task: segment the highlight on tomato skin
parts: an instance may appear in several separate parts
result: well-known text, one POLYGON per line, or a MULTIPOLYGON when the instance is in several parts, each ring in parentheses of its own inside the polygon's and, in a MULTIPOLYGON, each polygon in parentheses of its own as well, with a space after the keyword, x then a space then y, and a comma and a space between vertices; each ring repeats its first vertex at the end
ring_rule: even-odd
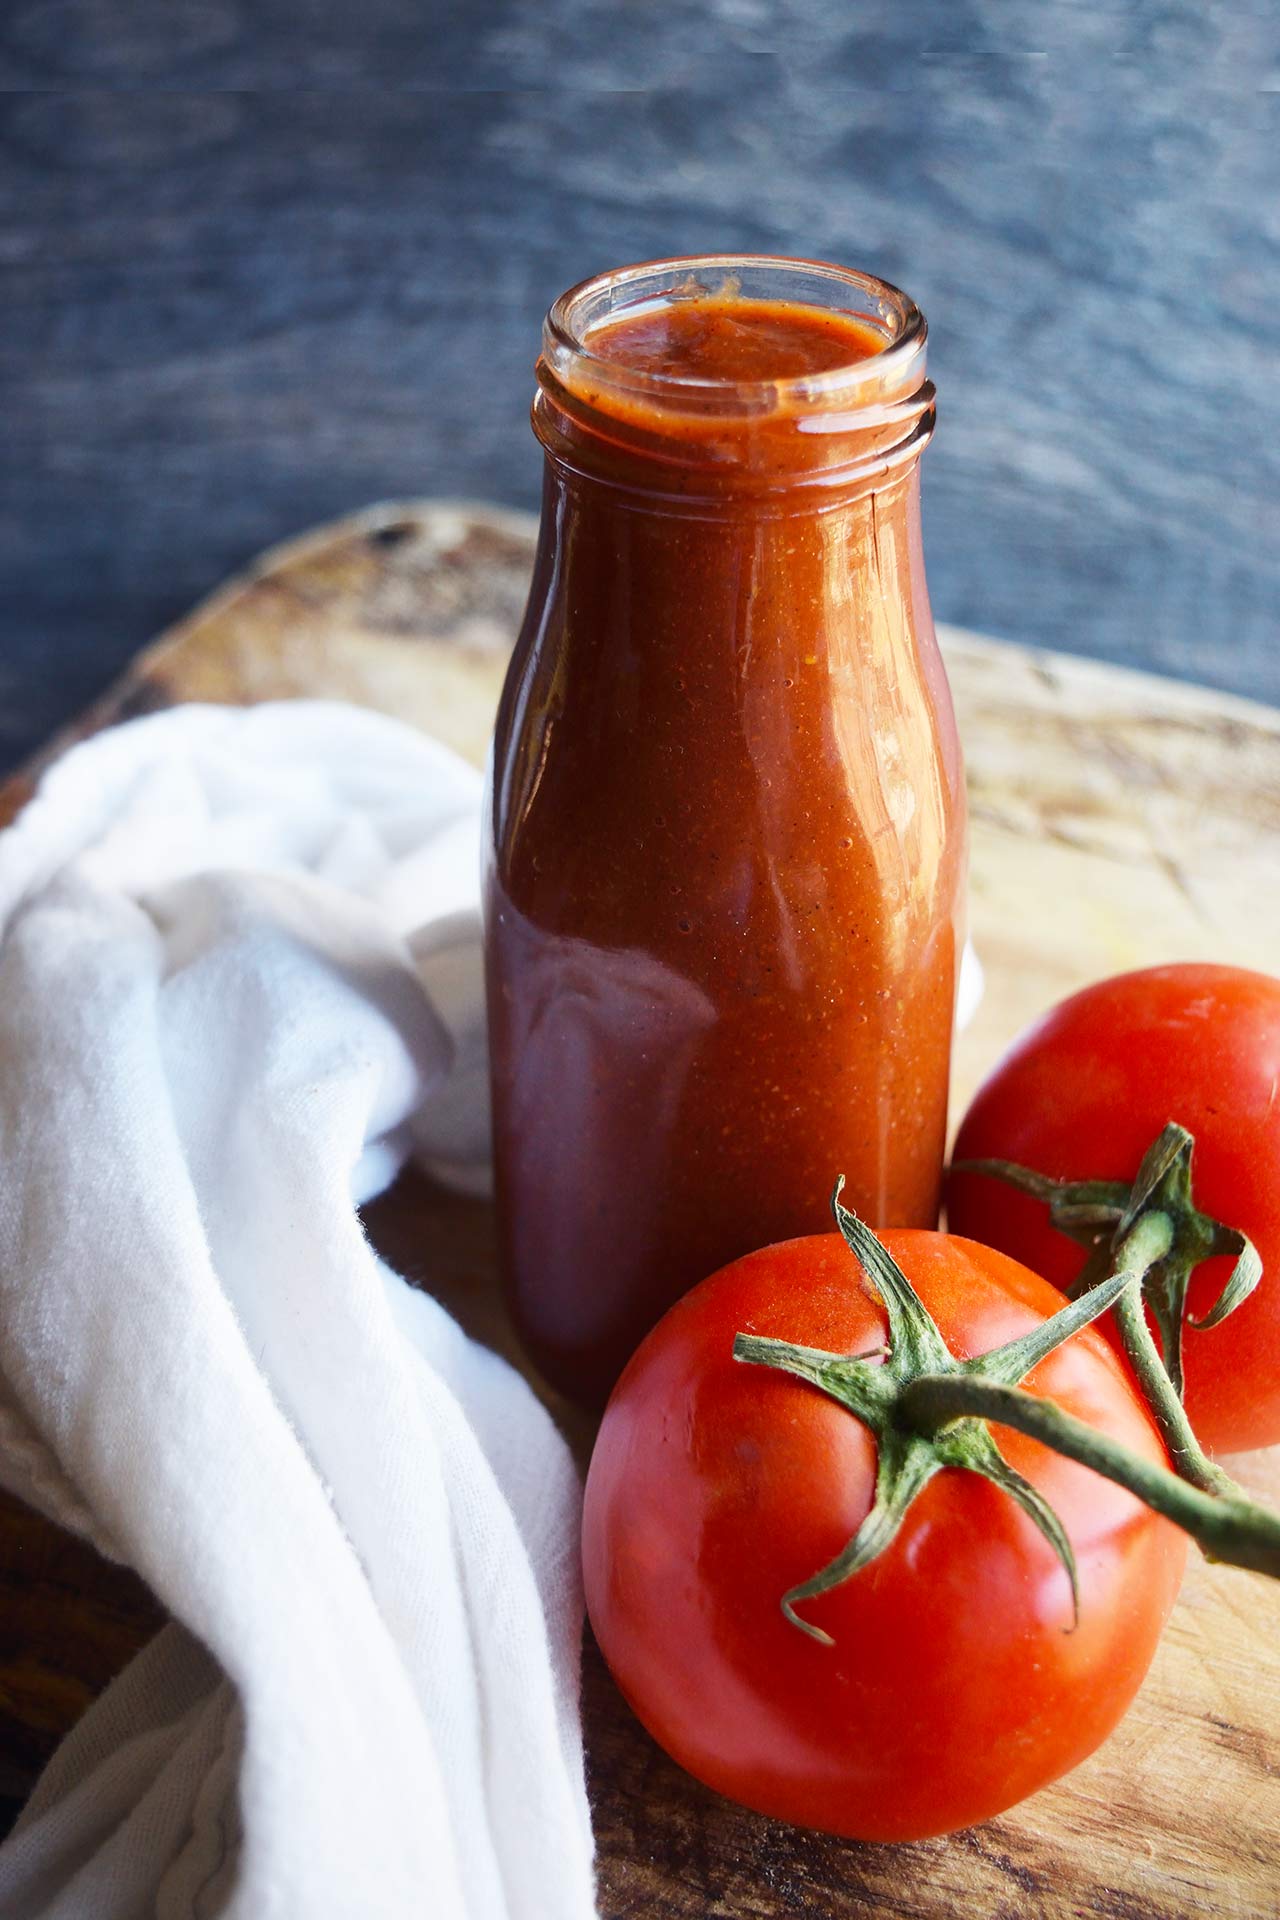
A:
MULTIPOLYGON (((1186 1538, 1122 1489, 1013 1432, 994 1430, 1002 1452, 1056 1508, 1075 1550, 1080 1586, 1080 1621, 1073 1631, 1068 1575, 1048 1543, 1005 1492, 967 1472, 941 1471, 912 1505, 894 1542, 872 1566, 799 1608, 834 1644, 824 1646, 785 1619, 780 1600, 843 1549, 874 1498, 876 1441, 849 1411, 799 1379, 732 1360, 738 1331, 856 1355, 884 1346, 886 1314, 837 1233, 769 1247, 727 1267, 678 1302, 644 1341, 618 1383, 603 1420, 587 1479, 582 1550, 588 1613, 604 1657, 637 1716, 672 1757, 709 1786, 762 1813, 857 1839, 903 1841, 939 1835, 994 1816, 1081 1762, 1114 1728, 1143 1681, 1180 1584, 1186 1538)), ((959 1357, 989 1351, 1047 1319, 1064 1302, 1046 1282, 996 1251, 943 1234, 902 1230, 881 1234, 959 1357)), ((1026 1384, 1154 1461, 1167 1458, 1149 1415, 1108 1343, 1089 1328, 1041 1362, 1026 1384)))
MULTIPOLYGON (((1148 1144, 1171 1119, 1194 1134, 1193 1187, 1199 1208, 1248 1235, 1261 1257, 1264 1275, 1255 1292, 1226 1321, 1207 1331, 1186 1330, 1183 1347, 1186 1411, 1203 1445, 1216 1455, 1280 1443, 1280 979, 1224 965, 1178 964, 1132 972, 1095 983, 1061 1003, 1019 1037, 981 1086, 958 1131, 952 1160, 1008 1160, 1058 1179, 1132 1180, 1148 1144)), ((983 1175, 952 1172, 945 1193, 950 1229, 1000 1249, 1065 1289, 1083 1265, 1082 1249, 1052 1228, 1043 1205, 983 1175)), ((1229 1260, 1206 1260, 1191 1283, 1190 1314, 1198 1317, 1212 1305, 1227 1276, 1229 1260)))

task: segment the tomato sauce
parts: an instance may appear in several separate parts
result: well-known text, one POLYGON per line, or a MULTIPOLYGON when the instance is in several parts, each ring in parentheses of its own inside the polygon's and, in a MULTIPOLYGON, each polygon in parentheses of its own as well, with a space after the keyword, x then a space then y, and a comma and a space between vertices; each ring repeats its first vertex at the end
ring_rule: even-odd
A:
POLYGON ((657 293, 626 312, 634 269, 611 291, 609 318, 587 325, 569 295, 551 312, 533 419, 547 454, 542 530, 530 602, 498 715, 492 776, 486 924, 496 1177, 504 1263, 517 1327, 547 1378, 579 1400, 601 1401, 643 1333, 682 1292, 727 1260, 774 1240, 823 1229, 834 1176, 847 1176, 847 1200, 874 1225, 935 1222, 943 1152, 964 859, 962 775, 951 707, 930 621, 920 542, 917 457, 934 417, 918 313, 890 288, 829 269, 841 307, 785 296, 786 263, 753 263, 719 288, 679 279, 668 262, 657 293))
POLYGON ((721 295, 674 303, 654 311, 602 325, 588 336, 588 349, 612 364, 685 379, 720 382, 777 381, 840 368, 882 350, 884 342, 854 317, 781 300, 752 300, 721 295))

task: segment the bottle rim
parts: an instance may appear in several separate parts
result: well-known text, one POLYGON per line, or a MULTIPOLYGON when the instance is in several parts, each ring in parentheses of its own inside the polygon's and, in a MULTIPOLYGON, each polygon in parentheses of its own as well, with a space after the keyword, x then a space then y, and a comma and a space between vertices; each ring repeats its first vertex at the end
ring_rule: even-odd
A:
POLYGON ((925 378, 927 322, 914 300, 891 283, 855 269, 800 257, 737 253, 706 253, 662 258, 592 275, 566 291, 551 305, 543 327, 543 367, 557 384, 571 389, 583 382, 670 412, 766 411, 799 414, 838 407, 841 412, 904 397, 920 387, 925 378), (722 296, 728 291, 846 314, 884 341, 879 351, 819 371, 742 381, 675 374, 629 365, 592 350, 592 336, 620 319, 645 313, 679 300, 722 296))

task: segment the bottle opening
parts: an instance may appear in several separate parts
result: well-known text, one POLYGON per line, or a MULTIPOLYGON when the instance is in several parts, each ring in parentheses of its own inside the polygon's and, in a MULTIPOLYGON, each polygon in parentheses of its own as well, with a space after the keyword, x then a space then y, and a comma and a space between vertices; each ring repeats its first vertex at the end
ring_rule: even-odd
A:
POLYGON ((543 368, 583 397, 626 396, 674 412, 801 412, 810 409, 865 405, 918 388, 924 379, 926 324, 916 304, 896 288, 871 276, 825 263, 749 255, 702 255, 658 261, 598 275, 565 293, 553 306, 545 322, 543 368))

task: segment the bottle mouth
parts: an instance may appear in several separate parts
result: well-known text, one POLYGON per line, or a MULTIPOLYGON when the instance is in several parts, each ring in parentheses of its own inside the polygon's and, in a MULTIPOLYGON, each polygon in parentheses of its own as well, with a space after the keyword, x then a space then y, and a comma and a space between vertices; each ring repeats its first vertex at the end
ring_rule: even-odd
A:
POLYGON ((647 262, 593 276, 559 296, 545 319, 540 375, 562 389, 607 396, 666 413, 792 416, 800 426, 806 414, 840 415, 888 406, 919 393, 925 379, 927 327, 923 314, 906 293, 874 276, 827 263, 779 256, 704 253, 647 262), (747 380, 715 378, 636 366, 609 355, 605 336, 611 326, 685 301, 729 298, 785 302, 850 318, 880 343, 879 349, 819 370, 747 380))

